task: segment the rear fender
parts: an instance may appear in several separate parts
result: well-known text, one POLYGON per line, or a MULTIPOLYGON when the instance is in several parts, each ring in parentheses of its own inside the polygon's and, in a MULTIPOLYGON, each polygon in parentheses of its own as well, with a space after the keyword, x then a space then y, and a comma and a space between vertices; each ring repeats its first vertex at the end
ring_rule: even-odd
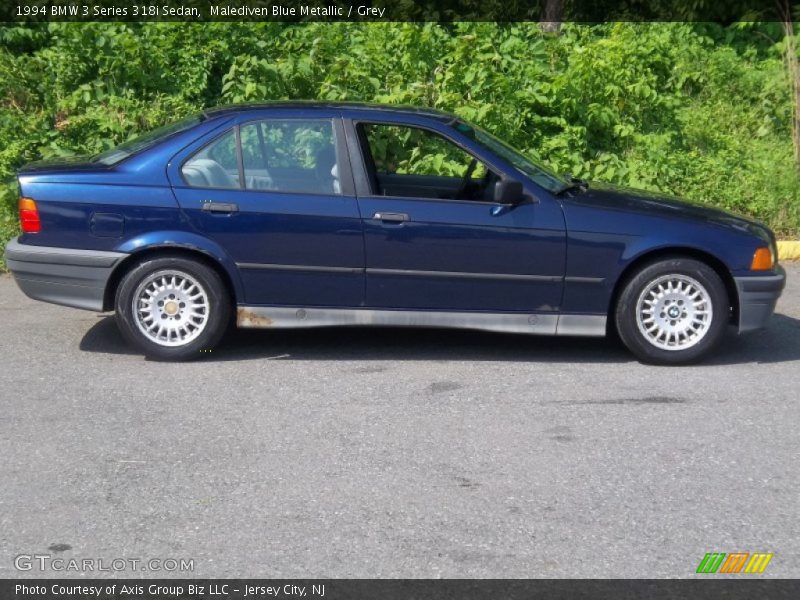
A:
POLYGON ((145 234, 129 239, 117 246, 114 251, 128 253, 131 257, 122 262, 127 263, 138 254, 155 249, 164 250, 175 249, 186 250, 201 253, 222 267, 232 284, 236 298, 244 298, 244 289, 235 263, 221 247, 211 239, 195 233, 184 231, 160 231, 145 234))

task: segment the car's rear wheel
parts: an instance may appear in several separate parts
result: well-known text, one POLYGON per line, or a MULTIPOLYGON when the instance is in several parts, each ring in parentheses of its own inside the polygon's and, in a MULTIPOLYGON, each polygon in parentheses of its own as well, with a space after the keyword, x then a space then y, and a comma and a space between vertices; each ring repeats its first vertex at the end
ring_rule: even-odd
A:
POLYGON ((115 305, 118 326, 128 341, 143 351, 148 357, 163 360, 185 360, 199 357, 211 351, 221 338, 229 321, 231 303, 224 285, 217 272, 200 262, 177 256, 163 256, 143 261, 128 272, 123 278, 117 291, 115 305))
POLYGON ((723 337, 729 318, 729 301, 725 286, 719 275, 707 264, 690 258, 676 257, 650 263, 639 269, 625 284, 616 306, 615 320, 620 338, 633 354, 643 362, 658 364, 683 364, 697 361, 706 356, 723 337))

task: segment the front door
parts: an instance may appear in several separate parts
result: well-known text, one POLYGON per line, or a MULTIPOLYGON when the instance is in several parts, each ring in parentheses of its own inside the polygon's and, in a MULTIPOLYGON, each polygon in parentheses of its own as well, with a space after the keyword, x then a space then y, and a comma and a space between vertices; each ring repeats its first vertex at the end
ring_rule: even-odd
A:
POLYGON ((244 304, 256 305, 359 307, 364 299, 364 257, 362 228, 342 138, 341 118, 317 118, 275 116, 241 123, 194 152, 181 166, 179 181, 174 187, 178 201, 191 223, 219 244, 237 264, 245 290, 244 304))
POLYGON ((442 134, 429 129, 390 123, 356 122, 350 132, 358 146, 370 189, 358 199, 363 220, 366 258, 366 305, 375 308, 507 312, 557 312, 561 300, 565 259, 565 233, 560 208, 553 202, 547 203, 531 199, 515 207, 494 203, 494 189, 502 174, 489 167, 486 162, 442 134))

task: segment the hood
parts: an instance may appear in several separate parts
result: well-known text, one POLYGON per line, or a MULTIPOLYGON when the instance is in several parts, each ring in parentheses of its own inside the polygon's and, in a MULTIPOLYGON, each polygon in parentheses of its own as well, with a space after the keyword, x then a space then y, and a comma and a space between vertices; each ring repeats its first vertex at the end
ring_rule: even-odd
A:
POLYGON ((719 209, 669 195, 599 182, 590 182, 588 190, 574 195, 575 201, 595 207, 602 207, 680 219, 687 219, 735 229, 757 235, 768 240, 772 237, 767 227, 760 222, 719 209))

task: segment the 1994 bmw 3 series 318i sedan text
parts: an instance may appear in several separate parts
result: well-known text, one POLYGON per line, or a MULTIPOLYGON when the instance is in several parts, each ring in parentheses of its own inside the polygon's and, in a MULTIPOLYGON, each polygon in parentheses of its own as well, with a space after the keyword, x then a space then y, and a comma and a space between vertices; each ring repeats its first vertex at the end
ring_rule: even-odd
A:
POLYGON ((217 108, 160 129, 94 157, 33 163, 19 171, 21 236, 7 245, 6 260, 20 287, 30 298, 96 311, 114 310, 123 335, 149 357, 187 360, 216 345, 234 316, 238 326, 271 328, 364 325, 451 327, 547 335, 601 336, 613 328, 639 360, 662 364, 687 363, 705 356, 731 326, 742 332, 765 326, 784 285, 784 271, 777 265, 774 234, 757 222, 653 194, 559 177, 484 131, 450 115, 427 109, 351 104, 279 103, 217 108))

